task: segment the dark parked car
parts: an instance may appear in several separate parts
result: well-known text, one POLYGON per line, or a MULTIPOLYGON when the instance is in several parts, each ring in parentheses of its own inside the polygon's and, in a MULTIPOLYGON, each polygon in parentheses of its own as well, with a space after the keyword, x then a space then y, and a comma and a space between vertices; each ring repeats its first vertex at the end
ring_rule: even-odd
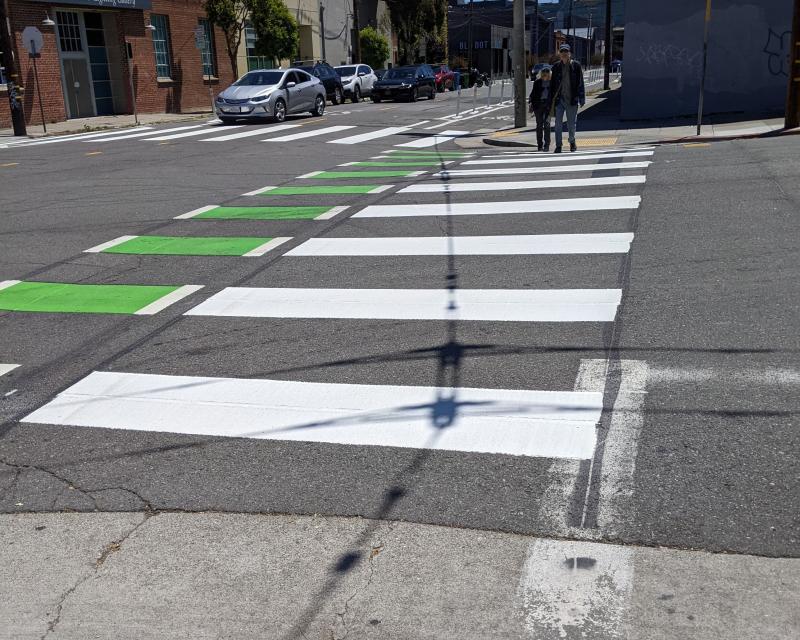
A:
POLYGON ((374 69, 373 71, 376 76, 376 79, 380 80, 386 72, 388 70, 384 69, 374 69))
POLYGON ((447 89, 453 90, 455 83, 455 73, 445 64, 430 65, 435 75, 436 87, 439 92, 443 92, 447 89))
POLYGON ((335 105, 344 103, 344 89, 339 75, 332 66, 325 62, 318 62, 313 65, 302 65, 296 64, 295 67, 304 70, 321 81, 325 87, 327 98, 335 105))
POLYGON ((380 102, 384 100, 403 98, 413 102, 419 97, 426 96, 430 99, 435 99, 436 95, 435 76, 430 66, 425 64, 397 67, 387 70, 383 77, 373 85, 372 96, 373 102, 380 102))

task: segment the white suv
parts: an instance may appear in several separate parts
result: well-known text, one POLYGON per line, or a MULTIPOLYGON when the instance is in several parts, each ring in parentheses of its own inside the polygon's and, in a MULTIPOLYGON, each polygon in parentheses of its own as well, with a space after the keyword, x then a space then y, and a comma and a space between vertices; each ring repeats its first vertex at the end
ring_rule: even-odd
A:
POLYGON ((344 91, 345 97, 350 99, 355 103, 359 102, 363 96, 371 95, 373 84, 377 81, 377 77, 370 66, 363 64, 355 65, 335 66, 336 71, 340 76, 344 91))

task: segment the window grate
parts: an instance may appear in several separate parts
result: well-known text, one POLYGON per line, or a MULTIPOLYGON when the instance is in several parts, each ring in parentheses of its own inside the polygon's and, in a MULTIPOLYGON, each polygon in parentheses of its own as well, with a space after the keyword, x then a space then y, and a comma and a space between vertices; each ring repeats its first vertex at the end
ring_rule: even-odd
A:
POLYGON ((155 27, 152 36, 155 55, 156 69, 158 78, 171 79, 171 65, 168 22, 167 15, 151 14, 151 24, 155 27))

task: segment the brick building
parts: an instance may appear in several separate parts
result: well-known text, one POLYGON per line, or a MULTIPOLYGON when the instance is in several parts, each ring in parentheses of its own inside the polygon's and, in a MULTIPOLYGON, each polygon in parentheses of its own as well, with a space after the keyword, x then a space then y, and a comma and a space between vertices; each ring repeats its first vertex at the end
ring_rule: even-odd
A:
MULTIPOLYGON (((20 73, 15 82, 25 90, 22 97, 27 124, 40 124, 37 90, 41 90, 45 120, 49 122, 99 115, 133 113, 133 94, 138 112, 187 112, 210 109, 209 86, 214 94, 234 80, 221 31, 207 22, 201 0, 65 0, 55 3, 38 0, 6 0, 16 47, 15 51, 20 73), (40 87, 35 87, 33 65, 22 43, 22 32, 26 26, 36 26, 43 35, 44 44, 37 62, 40 87), (195 29, 199 26, 205 35, 200 42, 210 42, 209 46, 197 49, 195 29), (54 27, 42 24, 47 19, 55 21, 54 27)), ((0 87, 0 128, 11 126, 6 86, 0 87)))

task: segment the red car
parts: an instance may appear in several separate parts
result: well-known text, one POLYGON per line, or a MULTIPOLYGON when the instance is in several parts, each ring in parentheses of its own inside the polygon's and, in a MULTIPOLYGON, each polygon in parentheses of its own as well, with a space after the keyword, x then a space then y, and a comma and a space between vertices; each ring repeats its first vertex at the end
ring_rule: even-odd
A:
POLYGON ((455 81, 455 76, 453 71, 445 64, 433 64, 429 66, 434 70, 436 88, 438 92, 443 92, 447 89, 453 90, 455 81))

